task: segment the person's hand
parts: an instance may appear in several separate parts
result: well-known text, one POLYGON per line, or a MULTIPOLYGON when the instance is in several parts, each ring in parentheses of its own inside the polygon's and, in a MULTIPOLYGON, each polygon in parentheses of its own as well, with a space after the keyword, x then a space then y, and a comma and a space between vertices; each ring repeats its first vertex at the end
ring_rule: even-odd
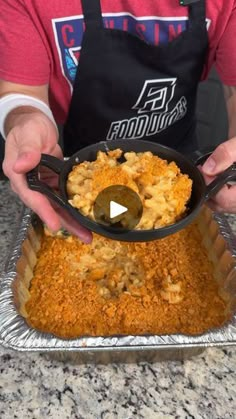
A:
MULTIPOLYGON (((59 158, 63 158, 62 152, 57 142, 58 133, 52 122, 42 113, 36 112, 29 115, 23 114, 18 116, 17 123, 9 132, 6 139, 5 156, 3 164, 3 171, 10 181, 13 191, 19 195, 24 204, 33 210, 52 231, 58 231, 62 226, 73 234, 77 235, 83 241, 87 243, 91 242, 93 234, 81 226, 65 211, 52 205, 47 198, 38 192, 32 191, 28 188, 25 174, 39 164, 42 153, 49 154, 59 158)), ((43 180, 55 188, 56 175, 50 174, 45 180, 45 174, 48 171, 44 171, 43 175, 43 180)))
MULTIPOLYGON (((236 137, 235 137, 219 145, 212 154, 207 160, 202 167, 201 170, 207 184, 208 184, 214 180, 216 176, 222 172, 235 162, 236 162, 236 137)), ((236 213, 236 186, 230 186, 226 185, 216 194, 217 195, 208 202, 209 206, 215 211, 232 213, 236 213)))

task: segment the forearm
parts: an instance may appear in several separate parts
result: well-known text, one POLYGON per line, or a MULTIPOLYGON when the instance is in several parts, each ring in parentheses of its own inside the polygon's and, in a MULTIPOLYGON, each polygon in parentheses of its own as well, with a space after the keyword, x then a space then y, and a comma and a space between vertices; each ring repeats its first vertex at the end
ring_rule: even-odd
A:
POLYGON ((228 123, 229 125, 228 130, 228 137, 229 139, 235 137, 236 137, 236 86, 229 86, 223 85, 224 90, 224 94, 226 103, 228 118, 228 123))

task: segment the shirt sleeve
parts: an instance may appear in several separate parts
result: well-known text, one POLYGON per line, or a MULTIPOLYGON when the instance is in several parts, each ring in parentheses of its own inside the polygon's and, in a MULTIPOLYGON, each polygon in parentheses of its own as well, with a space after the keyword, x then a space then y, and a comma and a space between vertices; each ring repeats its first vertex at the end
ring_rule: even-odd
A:
POLYGON ((218 45, 216 52, 215 62, 216 68, 223 84, 230 85, 236 85, 236 42, 235 38, 236 34, 236 6, 232 12, 231 16, 223 34, 218 45))
POLYGON ((40 85, 48 83, 49 79, 50 67, 49 60, 46 49, 38 31, 35 26, 33 21, 22 0, 0 0, 0 79, 16 83, 30 85, 40 85))

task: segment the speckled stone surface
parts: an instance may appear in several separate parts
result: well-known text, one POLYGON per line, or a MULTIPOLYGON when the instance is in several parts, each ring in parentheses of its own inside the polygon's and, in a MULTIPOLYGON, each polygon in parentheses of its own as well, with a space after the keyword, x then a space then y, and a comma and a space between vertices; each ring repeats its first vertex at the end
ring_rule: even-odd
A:
MULTIPOLYGON (((0 419, 42 419, 46 418, 65 419, 131 419, 135 418, 150 419, 167 419, 171 418, 188 419, 225 419, 236 418, 236 347, 219 349, 215 348, 209 348, 200 355, 185 361, 169 361, 151 364, 144 362, 133 364, 88 365, 77 365, 70 362, 64 362, 58 361, 44 354, 30 353, 18 353, 0 347, 0 419)), ((7 182, 0 182, 0 272, 4 263, 21 208, 20 202, 11 191, 7 182)), ((236 232, 236 217, 230 216, 229 221, 236 232)))

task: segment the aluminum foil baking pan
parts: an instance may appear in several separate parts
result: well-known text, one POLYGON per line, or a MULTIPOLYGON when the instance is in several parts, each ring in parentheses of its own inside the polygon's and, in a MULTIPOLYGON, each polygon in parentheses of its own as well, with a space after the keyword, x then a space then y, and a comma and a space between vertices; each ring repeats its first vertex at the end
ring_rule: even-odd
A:
POLYGON ((36 262, 36 253, 40 246, 40 241, 42 234, 42 225, 39 219, 29 209, 24 209, 20 221, 4 271, 0 281, 0 343, 6 347, 21 351, 59 352, 63 355, 75 353, 83 361, 98 359, 98 363, 104 361, 108 354, 113 355, 108 359, 125 361, 129 360, 140 359, 156 360, 156 355, 160 356, 160 359, 177 359, 190 356, 209 346, 226 346, 236 344, 236 240, 225 216, 221 215, 214 215, 207 207, 203 208, 197 220, 204 244, 208 250, 209 258, 213 261, 215 278, 219 283, 222 290, 229 296, 231 317, 230 321, 221 328, 210 330, 202 335, 192 336, 180 334, 168 335, 93 337, 88 337, 66 340, 30 328, 19 313, 20 302, 28 298, 28 287, 33 274, 33 269, 36 262), (130 358, 130 353, 138 355, 130 358))

